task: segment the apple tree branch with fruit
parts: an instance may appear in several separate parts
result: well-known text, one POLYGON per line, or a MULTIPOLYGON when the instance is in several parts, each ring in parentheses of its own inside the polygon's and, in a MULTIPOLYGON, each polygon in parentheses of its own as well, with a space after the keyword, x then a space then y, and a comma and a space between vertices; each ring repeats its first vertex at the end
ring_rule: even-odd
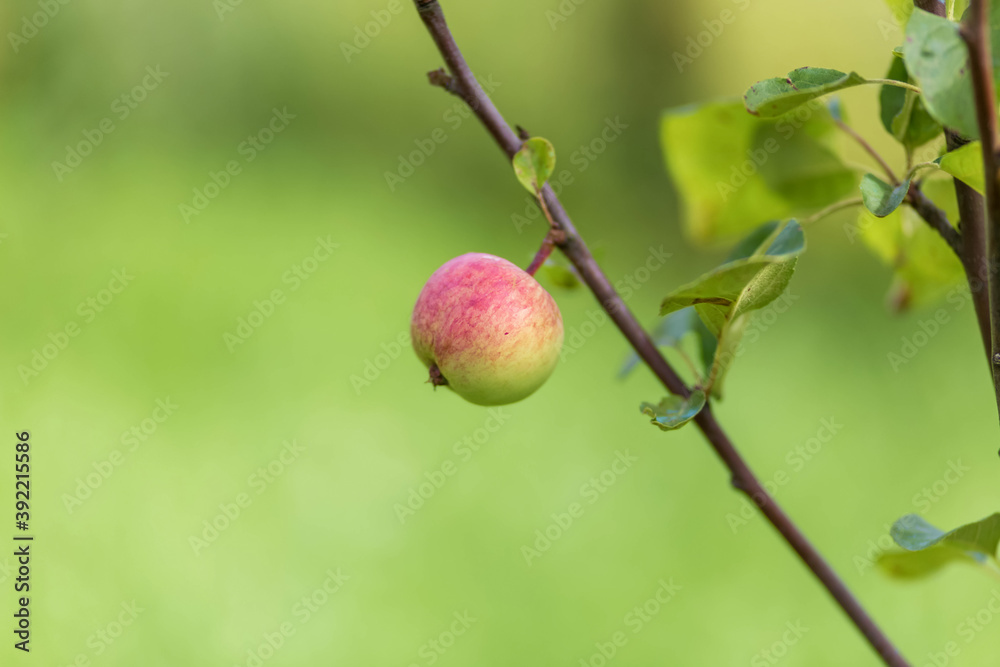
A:
MULTIPOLYGON (((804 231, 832 213, 851 208, 858 210, 857 224, 848 229, 895 270, 889 301, 897 310, 932 301, 960 280, 968 285, 1000 414, 1000 199, 996 83, 1000 49, 1000 0, 951 0, 887 0, 905 30, 904 43, 887 56, 889 68, 882 78, 810 66, 752 84, 742 99, 667 110, 660 133, 668 170, 683 199, 686 232, 698 242, 741 237, 724 264, 665 295, 660 310, 661 322, 652 334, 646 332, 602 271, 549 184, 557 155, 548 140, 513 131, 477 82, 453 38, 438 0, 413 0, 447 67, 429 73, 430 82, 465 100, 511 162, 517 179, 535 196, 550 226, 527 272, 499 257, 472 253, 448 261, 431 276, 417 300, 412 319, 412 343, 434 386, 444 386, 476 405, 501 405, 524 399, 543 384, 558 363, 564 328, 555 300, 533 277, 557 247, 633 347, 634 357, 648 367, 670 394, 657 403, 642 403, 639 410, 658 428, 669 432, 693 422, 728 469, 733 487, 747 495, 824 587, 887 666, 909 665, 836 573, 762 486, 712 412, 752 312, 770 305, 783 294, 806 247, 804 231), (904 161, 895 168, 846 122, 838 95, 863 86, 877 86, 882 124, 903 149, 904 161), (693 379, 687 383, 660 351, 694 337, 698 344, 700 366, 686 356, 693 379), (832 139, 842 133, 863 148, 875 167, 862 175, 837 154, 832 139)), ((888 575, 909 578, 933 572, 952 562, 969 562, 998 573, 999 513, 945 533, 912 514, 897 520, 891 534, 901 550, 883 555, 880 564, 888 575)))

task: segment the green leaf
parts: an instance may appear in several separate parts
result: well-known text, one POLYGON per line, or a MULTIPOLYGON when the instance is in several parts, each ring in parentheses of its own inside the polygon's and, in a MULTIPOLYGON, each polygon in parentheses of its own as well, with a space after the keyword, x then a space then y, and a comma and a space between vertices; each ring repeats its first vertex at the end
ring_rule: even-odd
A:
POLYGON ((832 69, 809 67, 804 67, 789 72, 787 78, 773 78, 760 81, 751 86, 744 96, 745 105, 749 113, 763 117, 778 117, 821 96, 847 88, 863 84, 867 81, 855 72, 847 73, 832 69))
POLYGON ((914 6, 912 0, 886 0, 886 3, 889 7, 895 19, 901 26, 905 26, 913 10, 914 6))
POLYGON ((837 157, 833 145, 838 136, 829 111, 819 102, 807 105, 787 117, 776 119, 760 119, 746 113, 741 102, 733 101, 686 107, 667 111, 661 121, 661 140, 668 172, 679 194, 684 229, 689 238, 697 242, 727 241, 754 228, 764 221, 808 214, 846 197, 856 186, 860 177, 837 157))
MULTIPOLYGON (((737 256, 749 251, 749 256, 728 262, 693 282, 679 288, 665 298, 661 306, 661 316, 693 306, 707 329, 717 342, 708 377, 712 395, 721 398, 721 381, 731 365, 743 331, 748 313, 766 306, 779 297, 786 288, 793 274, 798 255, 805 250, 805 239, 799 224, 794 220, 760 240, 760 230, 756 231, 738 246, 737 256), (760 241, 755 249, 750 250, 750 239, 760 241)), ((774 229, 770 224, 763 229, 774 229)))
POLYGON ((520 149, 512 159, 513 167, 517 178, 528 191, 536 195, 546 183, 554 170, 556 160, 554 146, 547 140, 540 137, 534 137, 525 141, 520 149))
POLYGON ((804 250, 804 236, 797 222, 791 221, 781 231, 762 254, 755 254, 748 258, 729 262, 704 275, 697 280, 679 288, 667 296, 662 302, 660 314, 664 315, 693 305, 706 326, 718 340, 728 322, 742 314, 765 306, 778 297, 787 286, 793 272, 795 257, 804 250))
POLYGON ((915 9, 907 26, 903 51, 905 63, 910 76, 919 83, 922 91, 922 98, 928 112, 939 122, 970 138, 978 138, 978 128, 976 122, 971 81, 967 64, 968 54, 957 24, 920 9, 915 9))
MULTIPOLYGON (((845 224, 845 232, 852 243, 858 237, 887 265, 893 269, 894 276, 892 290, 905 296, 900 302, 901 308, 926 305, 945 295, 951 288, 964 282, 965 276, 962 266, 949 246, 909 206, 901 206, 884 218, 877 218, 869 210, 861 209, 855 225, 845 224)), ((955 222, 958 218, 957 204, 952 182, 948 179, 926 180, 922 185, 923 192, 955 222)))
POLYGON ((866 174, 861 181, 860 188, 864 205, 874 216, 884 218, 895 210, 901 205, 907 194, 910 186, 910 179, 895 187, 870 174, 866 174))
POLYGON ((918 515, 912 514, 906 515, 895 522, 890 531, 893 540, 901 547, 909 551, 921 551, 939 544, 953 546, 983 557, 995 557, 1000 539, 1000 513, 995 513, 981 520, 967 524, 948 532, 941 531, 918 515))
POLYGON ((712 361, 709 376, 712 380, 712 384, 710 388, 710 395, 720 400, 723 398, 723 389, 726 377, 739 355, 744 332, 750 320, 750 315, 742 315, 731 320, 722 337, 718 342, 716 355, 712 361))
POLYGON ((984 194, 985 183, 982 159, 981 144, 978 140, 965 145, 955 150, 945 153, 939 160, 939 164, 942 170, 962 181, 980 193, 984 194))
POLYGON ((706 397, 703 391, 695 389, 687 399, 677 396, 669 396, 665 398, 657 405, 643 402, 640 407, 641 412, 651 418, 651 423, 665 431, 678 429, 695 417, 704 408, 706 401, 706 397))
MULTIPOLYGON (((926 110, 920 97, 917 93, 893 85, 882 85, 880 92, 880 112, 882 124, 906 149, 911 151, 941 135, 942 127, 926 110)), ((885 78, 910 83, 905 64, 901 59, 895 57, 885 78)), ((911 8, 913 4, 907 3, 911 8)))
POLYGON ((985 519, 961 526, 949 532, 942 531, 915 514, 906 515, 895 522, 890 531, 893 540, 906 551, 884 554, 878 564, 890 575, 906 578, 925 576, 952 562, 961 561, 972 562, 987 566, 996 563, 996 554, 1000 536, 1000 513, 995 513, 985 519))

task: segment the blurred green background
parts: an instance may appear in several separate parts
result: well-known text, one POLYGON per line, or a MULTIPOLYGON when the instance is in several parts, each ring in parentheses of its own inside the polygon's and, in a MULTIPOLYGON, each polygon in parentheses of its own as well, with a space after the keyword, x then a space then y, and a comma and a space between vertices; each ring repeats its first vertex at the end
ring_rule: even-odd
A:
MULTIPOLYGON (((588 326, 597 305, 587 291, 555 291, 573 351, 537 395, 496 415, 424 385, 425 371, 401 339, 419 289, 436 266, 465 251, 490 252, 526 266, 542 238, 538 225, 517 229, 510 217, 525 208, 525 194, 486 133, 424 75, 442 63, 409 2, 11 2, 0 7, 0 184, 2 418, 6 441, 0 496, 12 505, 14 431, 30 430, 33 444, 33 634, 30 657, 14 650, 8 625, 0 663, 51 665, 603 665, 616 632, 626 639, 607 663, 619 665, 875 665, 873 654, 796 558, 759 515, 737 523, 743 504, 695 428, 662 434, 637 412, 639 401, 658 400, 663 392, 645 369, 615 380, 628 348, 613 326, 588 326), (446 140, 392 191, 384 175, 440 127, 446 140), (521 551, 547 529, 558 537, 530 564, 521 551), (630 468, 592 488, 621 452, 635 458, 630 468), (564 530, 549 527, 575 501, 586 511, 564 530), (411 515, 398 512, 422 486, 429 498, 411 515), (662 607, 654 596, 670 581, 681 588, 662 607), (384 24, 367 43, 357 35, 379 17, 384 24), (23 22, 47 7, 36 35, 23 22), (90 142, 76 167, 67 147, 90 142)), ((791 288, 795 305, 768 325, 732 371, 719 417, 763 480, 783 479, 776 496, 908 656, 922 666, 953 641, 959 650, 947 665, 992 665, 1000 645, 1000 620, 968 628, 1000 583, 960 565, 916 584, 900 584, 863 565, 886 541, 886 524, 911 511, 947 528, 997 510, 997 420, 970 308, 941 302, 950 318, 910 362, 894 371, 886 360, 934 309, 892 318, 883 304, 891 273, 844 233, 846 214, 815 225, 791 288), (807 462, 793 454, 819 432, 826 419, 841 427, 807 462), (955 463, 967 469, 954 483, 941 481, 955 463)), ((811 63, 881 77, 902 34, 881 2, 548 2, 468 3, 455 0, 444 8, 474 70, 497 84, 493 97, 509 120, 551 139, 575 178, 562 200, 614 281, 634 274, 654 246, 673 254, 628 300, 643 321, 653 325, 660 297, 721 260, 724 249, 695 249, 684 239, 658 145, 658 118, 665 107, 740 94, 750 82, 811 63), (737 17, 681 72, 672 57, 726 8, 737 17), (609 118, 628 126, 597 159, 574 164, 571 154, 597 137, 609 118)), ((874 88, 842 95, 856 127, 899 163, 901 155, 878 123, 874 88)), ((0 608, 12 627, 13 546, 0 557, 0 608)))

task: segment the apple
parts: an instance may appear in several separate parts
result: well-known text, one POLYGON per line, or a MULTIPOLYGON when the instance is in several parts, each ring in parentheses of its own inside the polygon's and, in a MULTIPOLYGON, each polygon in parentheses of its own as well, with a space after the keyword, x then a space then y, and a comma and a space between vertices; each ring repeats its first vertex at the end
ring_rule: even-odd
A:
POLYGON ((428 280, 417 299, 411 322, 411 337, 415 353, 430 371, 430 382, 435 386, 446 386, 470 402, 483 406, 508 404, 524 399, 535 391, 548 379, 558 362, 564 335, 561 314, 553 298, 530 274, 503 258, 481 253, 468 253, 446 262, 428 280))

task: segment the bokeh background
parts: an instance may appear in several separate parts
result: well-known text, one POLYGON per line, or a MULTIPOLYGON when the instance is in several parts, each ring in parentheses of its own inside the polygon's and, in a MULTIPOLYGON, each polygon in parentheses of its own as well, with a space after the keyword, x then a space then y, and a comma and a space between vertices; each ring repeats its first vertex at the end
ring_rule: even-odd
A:
MULTIPOLYGON (((405 343, 410 310, 423 281, 444 261, 466 251, 491 252, 526 266, 543 235, 538 225, 517 229, 511 217, 525 208, 525 194, 485 132, 424 75, 442 63, 409 2, 200 1, 58 2, 7 1, 0 8, 0 273, 3 458, 0 493, 11 521, 14 432, 30 429, 33 445, 33 634, 30 657, 13 650, 8 629, 0 663, 50 665, 600 665, 616 632, 627 638, 608 665, 875 665, 873 654, 765 520, 745 507, 695 428, 661 434, 636 409, 663 394, 647 370, 615 379, 628 348, 612 325, 588 327, 597 305, 587 291, 555 291, 568 331, 582 336, 542 391, 496 415, 424 384, 425 372, 405 343), (385 175, 439 128, 447 140, 392 189, 385 175), (530 563, 523 552, 575 501, 585 512, 530 563), (622 453, 636 460, 598 494, 584 488, 622 453), (452 472, 411 515, 398 510, 444 467, 452 472), (243 144, 271 123, 276 109, 293 117, 258 151, 243 144), (68 171, 53 166, 89 136, 102 139, 68 171), (202 202, 195 195, 233 160, 239 172, 202 202), (250 314, 277 289, 282 299, 265 318, 250 314), (228 339, 248 316, 259 324, 245 340, 228 339), (663 581, 679 586, 668 603, 652 603, 663 581), (34 34, 23 21, 46 10, 50 15, 34 34), (379 17, 384 23, 367 42, 357 34, 379 17)), ((997 417, 970 308, 942 302, 950 318, 911 361, 894 370, 887 360, 935 309, 891 317, 884 302, 891 272, 844 233, 847 213, 814 226, 791 288, 795 305, 769 324, 731 372, 720 418, 763 480, 781 479, 776 496, 913 662, 922 665, 955 641, 954 665, 994 664, 1000 623, 981 613, 1000 583, 961 565, 917 583, 900 584, 864 564, 886 545, 887 524, 911 511, 944 528, 985 516, 998 508, 997 417), (836 435, 801 463, 793 453, 818 435, 825 419, 840 425, 836 435)), ((650 326, 662 295, 721 261, 724 248, 695 248, 684 237, 658 144, 658 121, 663 108, 739 94, 753 81, 811 63, 880 77, 902 35, 884 4, 867 1, 539 2, 453 2, 444 8, 474 70, 496 84, 493 96, 507 118, 551 139, 575 178, 562 199, 613 280, 631 276, 661 244, 672 256, 628 300, 650 326), (672 57, 726 8, 737 17, 681 72, 672 57), (568 157, 598 136, 609 118, 628 125, 597 159, 575 164, 568 157)), ((898 164, 902 157, 878 123, 875 90, 858 89, 842 96, 856 127, 898 164)), ((13 624, 13 546, 0 554, 0 611, 13 624)))

